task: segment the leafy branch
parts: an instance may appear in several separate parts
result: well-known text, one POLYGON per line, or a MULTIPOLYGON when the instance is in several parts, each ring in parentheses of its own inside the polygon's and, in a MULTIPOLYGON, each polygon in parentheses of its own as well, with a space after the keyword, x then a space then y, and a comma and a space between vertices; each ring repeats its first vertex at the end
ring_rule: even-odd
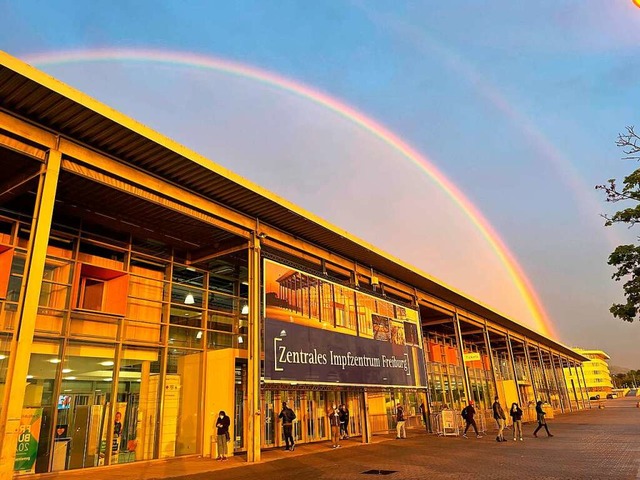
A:
MULTIPOLYGON (((623 287, 626 303, 612 305, 610 311, 615 317, 628 322, 634 322, 637 318, 640 311, 640 245, 620 245, 609 255, 608 264, 617 268, 616 272, 611 277, 616 281, 624 281, 623 287)), ((640 222, 640 169, 637 169, 624 178, 622 188, 618 187, 615 179, 609 179, 605 184, 594 187, 605 192, 607 202, 632 201, 638 202, 634 206, 622 209, 611 215, 603 215, 605 226, 610 226, 616 223, 623 223, 631 227, 640 222)), ((615 145, 622 148, 625 155, 624 160, 640 160, 640 137, 635 131, 633 126, 627 126, 625 134, 619 134, 615 145)))

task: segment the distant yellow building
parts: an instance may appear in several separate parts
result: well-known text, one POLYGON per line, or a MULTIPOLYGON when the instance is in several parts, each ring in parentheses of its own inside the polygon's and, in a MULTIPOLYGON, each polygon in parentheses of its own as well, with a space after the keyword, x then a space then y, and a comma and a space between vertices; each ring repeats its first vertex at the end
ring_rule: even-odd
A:
MULTIPOLYGON (((609 369, 607 362, 610 358, 603 350, 590 350, 578 348, 573 348, 574 351, 591 360, 583 362, 583 366, 582 370, 588 393, 590 399, 596 399, 593 397, 598 397, 604 399, 608 394, 612 393, 613 386, 609 369)), ((565 376, 569 385, 575 376, 575 370, 569 369, 564 369, 565 376)))

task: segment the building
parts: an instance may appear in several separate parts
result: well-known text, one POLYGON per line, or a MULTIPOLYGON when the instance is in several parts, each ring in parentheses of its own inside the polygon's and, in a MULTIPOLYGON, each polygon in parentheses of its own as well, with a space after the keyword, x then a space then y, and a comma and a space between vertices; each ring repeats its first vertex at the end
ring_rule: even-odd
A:
MULTIPOLYGON (((590 350, 578 348, 572 349, 590 360, 583 362, 583 367, 584 381, 586 385, 590 399, 605 399, 607 395, 611 394, 613 389, 613 384, 607 361, 611 358, 602 350, 590 350)), ((567 370, 565 372, 568 382, 575 381, 574 373, 567 370)))
MULTIPOLYGON (((492 398, 497 393, 505 405, 518 401, 530 416, 534 399, 547 400, 553 413, 571 412, 589 406, 581 366, 584 356, 493 311, 398 260, 14 58, 0 52, 0 382, 3 398, 0 414, 0 479, 16 473, 48 472, 212 453, 213 420, 221 409, 231 416, 233 451, 246 453, 248 462, 259 461, 262 449, 283 445, 278 412, 285 399, 297 413, 293 434, 299 443, 328 439, 327 409, 334 403, 346 403, 351 411, 350 435, 364 442, 392 427, 395 410, 401 404, 411 416, 424 404, 432 419, 445 406, 458 411, 470 399, 476 399, 482 417, 489 416, 492 398), (577 373, 575 382, 564 382, 563 368, 577 373)), ((418 414, 410 422, 422 422, 418 414)))

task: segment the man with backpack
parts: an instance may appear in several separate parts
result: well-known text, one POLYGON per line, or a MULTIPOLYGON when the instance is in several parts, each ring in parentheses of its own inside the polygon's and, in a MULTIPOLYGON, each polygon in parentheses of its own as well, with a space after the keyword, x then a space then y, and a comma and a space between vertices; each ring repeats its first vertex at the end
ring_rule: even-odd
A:
POLYGON ((282 409, 278 417, 282 420, 283 432, 286 444, 285 450, 293 451, 295 448, 294 440, 292 434, 292 427, 293 421, 296 417, 296 416, 292 409, 288 407, 286 402, 282 402, 282 409))
POLYGON ((465 420, 466 424, 463 434, 463 438, 468 438, 466 434, 470 426, 472 426, 476 434, 477 439, 483 437, 479 433, 474 417, 475 414, 474 401, 470 400, 468 405, 462 410, 461 415, 464 420, 465 420))

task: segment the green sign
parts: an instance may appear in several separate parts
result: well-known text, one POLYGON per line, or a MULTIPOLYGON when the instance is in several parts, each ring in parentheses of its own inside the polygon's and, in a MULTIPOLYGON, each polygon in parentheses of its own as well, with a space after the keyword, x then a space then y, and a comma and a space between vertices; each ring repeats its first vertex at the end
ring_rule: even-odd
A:
POLYGON ((14 465, 14 471, 18 473, 34 473, 37 454, 42 415, 42 408, 29 408, 23 409, 14 465))

